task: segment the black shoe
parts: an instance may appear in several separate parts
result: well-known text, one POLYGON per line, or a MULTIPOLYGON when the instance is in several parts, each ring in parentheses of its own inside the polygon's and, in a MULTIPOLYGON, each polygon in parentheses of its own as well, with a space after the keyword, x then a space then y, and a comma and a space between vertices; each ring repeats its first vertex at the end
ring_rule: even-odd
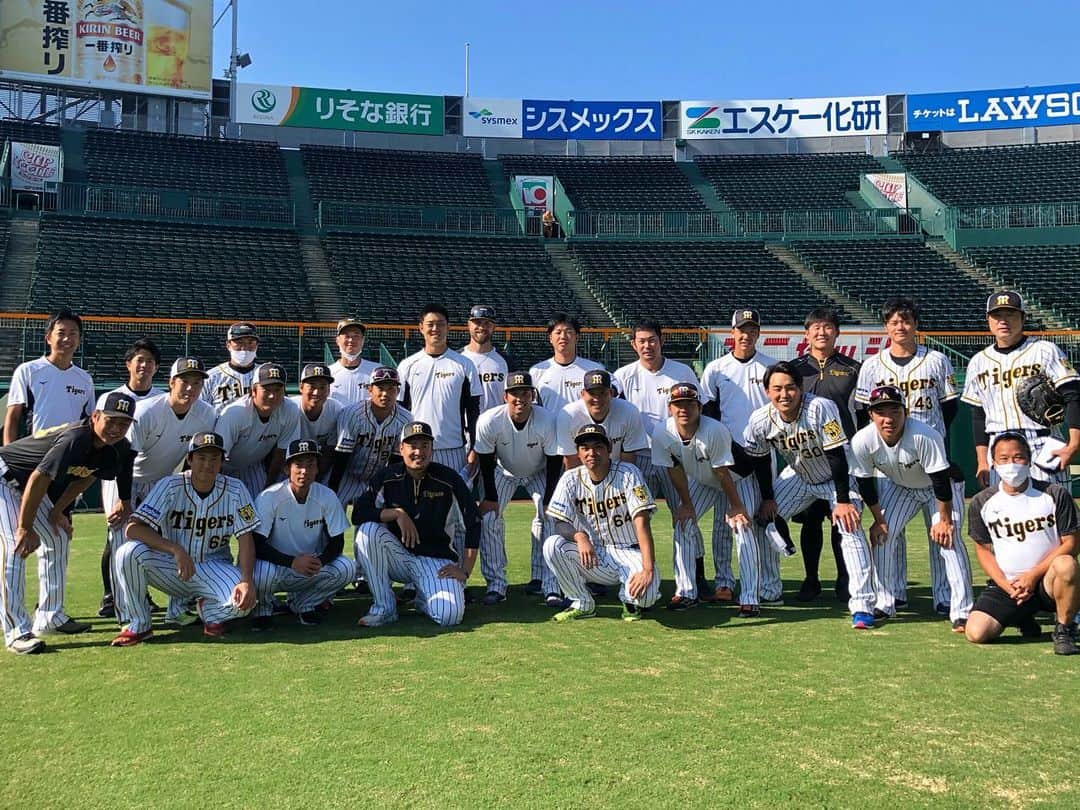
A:
POLYGON ((496 591, 488 591, 482 599, 482 604, 486 606, 492 606, 500 603, 506 601, 506 595, 496 591))
POLYGON ((809 602, 815 600, 822 592, 820 580, 807 578, 803 582, 795 597, 797 601, 804 602, 809 602))
POLYGON ((317 626, 322 622, 322 617, 315 609, 298 614, 299 623, 304 626, 317 626))
POLYGON ((898 610, 902 609, 906 609, 908 606, 908 600, 904 599, 896 599, 895 602, 895 606, 898 610))
POLYGON ((403 588, 398 598, 398 602, 403 603, 411 602, 416 599, 417 592, 416 588, 410 585, 403 588))
POLYGON ((358 580, 353 583, 353 588, 355 592, 366 595, 370 593, 370 589, 366 581, 362 580, 358 580))
POLYGON ((252 618, 251 623, 251 629, 256 632, 266 631, 272 629, 273 625, 273 615, 268 616, 257 616, 252 618))
POLYGON ((273 603, 272 610, 272 615, 282 615, 291 614, 291 610, 286 602, 275 599, 273 603))
POLYGON ((889 614, 882 610, 878 608, 874 608, 872 614, 875 622, 884 621, 892 617, 889 614))
POLYGON ((542 581, 539 579, 533 579, 526 585, 525 590, 526 595, 534 596, 539 595, 543 595, 542 581))
POLYGON ((1054 653, 1058 655, 1072 655, 1080 652, 1076 644, 1076 626, 1074 623, 1066 624, 1057 623, 1052 635, 1054 653))
POLYGON ((949 616, 950 614, 951 607, 949 603, 936 603, 935 606, 935 612, 939 615, 945 616, 949 616))
POLYGON ((115 607, 112 597, 102 599, 97 615, 98 616, 104 618, 115 618, 116 614, 115 607))
POLYGON ((587 585, 589 592, 595 597, 606 597, 608 594, 608 590, 607 586, 593 582, 589 582, 587 585))
POLYGON ((1029 616, 1016 625, 1022 637, 1027 638, 1040 638, 1042 633, 1041 627, 1034 616, 1029 616))

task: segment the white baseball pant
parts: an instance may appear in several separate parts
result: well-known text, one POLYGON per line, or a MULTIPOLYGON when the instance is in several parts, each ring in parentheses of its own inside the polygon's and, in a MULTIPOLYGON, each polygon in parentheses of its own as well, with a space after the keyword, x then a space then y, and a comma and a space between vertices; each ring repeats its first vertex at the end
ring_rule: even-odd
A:
POLYGON ((542 551, 543 540, 546 536, 546 520, 543 507, 546 472, 542 470, 528 477, 514 477, 505 473, 500 464, 494 473, 498 506, 498 513, 487 512, 482 519, 479 551, 481 571, 489 590, 505 595, 508 585, 506 574, 507 561, 504 512, 518 486, 524 487, 531 497, 534 509, 531 525, 531 578, 541 580, 545 594, 558 593, 558 586, 554 575, 543 562, 542 551))
POLYGON ((272 616, 275 594, 281 590, 290 595, 289 603, 296 614, 311 611, 334 596, 339 591, 355 579, 356 566, 353 561, 341 554, 312 576, 305 576, 288 567, 275 564, 265 560, 256 560, 254 570, 254 582, 258 601, 252 615, 261 616, 272 616))
POLYGON ((590 612, 595 606, 595 601, 587 586, 588 582, 606 585, 620 585, 619 599, 623 602, 647 609, 658 600, 660 593, 660 571, 654 567, 653 577, 645 593, 641 597, 632 598, 627 591, 626 584, 631 576, 643 569, 642 555, 639 548, 620 548, 594 543, 597 560, 596 567, 586 569, 582 564, 576 541, 558 535, 552 535, 545 540, 543 548, 545 561, 555 574, 562 592, 571 600, 571 607, 590 612))

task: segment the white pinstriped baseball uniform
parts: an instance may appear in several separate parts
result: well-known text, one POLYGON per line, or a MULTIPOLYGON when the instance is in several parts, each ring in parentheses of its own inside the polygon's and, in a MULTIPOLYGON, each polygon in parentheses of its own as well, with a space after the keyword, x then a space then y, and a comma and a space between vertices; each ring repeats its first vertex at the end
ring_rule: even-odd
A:
MULTIPOLYGON (((942 436, 931 426, 916 419, 908 419, 898 442, 890 448, 872 423, 857 431, 851 442, 852 472, 856 477, 871 478, 879 471, 884 477, 876 480, 880 484, 879 503, 890 531, 885 543, 872 549, 877 608, 890 615, 895 615, 895 603, 898 596, 897 578, 893 572, 897 556, 893 547, 908 522, 919 512, 923 512, 929 525, 937 516, 937 502, 929 475, 949 470, 949 464, 942 436)), ((947 549, 933 543, 930 551, 941 559, 947 576, 951 620, 966 619, 971 610, 973 600, 970 563, 962 537, 964 501, 954 496, 950 505, 953 525, 953 548, 947 549)))
POLYGON ((166 539, 179 545, 189 554, 195 566, 195 575, 185 582, 179 578, 174 556, 153 549, 138 541, 128 540, 116 550, 114 591, 121 615, 129 620, 128 630, 136 634, 151 630, 151 613, 145 595, 150 584, 166 593, 184 600, 203 598, 202 614, 205 622, 219 623, 247 615, 232 603, 231 596, 242 575, 232 561, 230 539, 259 529, 259 521, 247 489, 240 480, 222 475, 217 476, 210 492, 204 497, 193 488, 190 471, 160 479, 135 511, 133 519, 145 524, 166 539))
POLYGON ((286 396, 265 421, 258 414, 249 394, 229 404, 220 412, 214 429, 224 440, 226 459, 223 466, 223 474, 241 479, 248 491, 259 492, 265 487, 267 470, 265 462, 275 448, 286 450, 290 442, 299 439, 302 414, 297 404, 286 396))
POLYGON ((562 591, 570 599, 572 608, 587 611, 592 610, 595 604, 586 582, 620 586, 620 600, 645 608, 650 607, 659 598, 660 568, 654 564, 654 577, 641 598, 631 598, 626 586, 631 576, 644 568, 634 523, 634 517, 655 512, 656 506, 639 470, 632 464, 612 461, 607 475, 599 482, 593 482, 587 468, 580 466, 563 474, 549 503, 547 513, 550 519, 571 525, 574 529, 588 535, 595 549, 598 565, 588 570, 582 565, 576 542, 558 534, 549 535, 544 544, 544 558, 555 574, 562 591))
POLYGON ((391 456, 397 452, 403 427, 415 419, 412 412, 396 404, 381 422, 377 420, 369 400, 346 407, 339 416, 335 446, 336 452, 352 454, 352 458, 338 487, 338 497, 343 506, 348 506, 367 489, 372 478, 387 465, 391 456))
MULTIPOLYGON (((640 412, 634 405, 625 400, 612 398, 607 416, 599 424, 603 426, 611 443, 611 456, 614 461, 619 459, 619 455, 624 452, 632 456, 648 448, 649 442, 645 432, 640 412)), ((556 427, 559 452, 565 456, 576 456, 576 446, 573 437, 582 426, 595 423, 584 402, 580 399, 564 408, 557 414, 556 427)))
MULTIPOLYGON (((850 451, 836 404, 826 398, 803 393, 799 411, 794 421, 786 423, 771 403, 754 411, 744 432, 744 447, 750 455, 764 456, 775 448, 789 464, 774 480, 774 499, 780 516, 786 519, 806 508, 816 499, 826 500, 835 508, 837 498, 826 451, 842 448, 851 467, 850 451)), ((871 572, 872 562, 865 534, 860 526, 853 533, 840 529, 842 553, 849 573, 849 609, 852 614, 872 611, 874 602, 871 572)), ((850 503, 861 513, 862 506, 854 480, 849 475, 850 503)))
POLYGON ((506 377, 509 371, 506 359, 500 353, 493 349, 485 353, 474 352, 466 347, 460 350, 461 355, 473 363, 477 371, 481 386, 480 412, 483 413, 504 403, 504 395, 506 377))
POLYGON ((348 368, 340 360, 330 365, 330 372, 333 377, 330 387, 330 398, 338 402, 344 407, 360 403, 369 399, 368 387, 372 373, 380 364, 362 358, 356 367, 348 368))
POLYGON ((210 369, 202 390, 201 398, 210 404, 220 413, 226 406, 250 393, 253 376, 259 363, 255 362, 245 371, 239 371, 232 366, 229 361, 225 361, 210 369))
POLYGON ((542 545, 547 534, 543 505, 546 483, 548 456, 560 456, 556 435, 556 416, 542 406, 532 405, 528 420, 520 429, 512 422, 505 404, 481 414, 477 430, 476 453, 481 454, 494 454, 496 459, 495 481, 498 510, 483 515, 479 552, 481 569, 489 590, 504 594, 507 588, 504 510, 518 487, 524 487, 531 497, 535 511, 531 525, 531 578, 542 580, 545 595, 557 592, 557 584, 553 574, 543 562, 542 545))

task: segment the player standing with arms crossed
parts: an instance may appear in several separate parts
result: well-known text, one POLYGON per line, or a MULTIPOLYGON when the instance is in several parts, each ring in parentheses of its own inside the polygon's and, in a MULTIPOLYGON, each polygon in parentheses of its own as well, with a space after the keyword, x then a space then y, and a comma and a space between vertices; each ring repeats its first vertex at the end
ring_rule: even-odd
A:
POLYGON ((587 423, 574 436, 581 464, 563 473, 548 506, 548 517, 554 521, 554 533, 544 542, 544 556, 571 604, 552 618, 559 623, 595 617, 595 602, 587 584, 619 585, 624 621, 639 621, 643 609, 651 607, 659 597, 660 576, 655 564, 654 543, 650 525, 651 513, 657 508, 636 465, 612 460, 610 443, 603 426, 587 423))
POLYGON ((875 619, 894 618, 898 594, 892 569, 896 564, 897 556, 893 548, 909 521, 920 511, 924 514, 932 544, 931 553, 941 557, 949 585, 948 599, 953 632, 963 632, 972 606, 971 570, 961 534, 964 502, 962 492, 958 498, 949 475, 950 467, 942 434, 924 422, 907 416, 907 394, 895 385, 875 387, 868 398, 868 409, 872 423, 858 430, 851 444, 853 468, 863 500, 874 516, 874 524, 870 527, 876 596, 875 619), (880 499, 875 472, 882 472, 880 499))
POLYGON ((547 324, 548 337, 553 350, 553 357, 534 365, 529 372, 537 388, 538 404, 557 414, 561 410, 579 399, 582 380, 586 372, 604 370, 600 363, 578 356, 577 349, 581 328, 579 320, 563 312, 556 312, 547 324))
POLYGON ((219 412, 228 404, 246 395, 250 390, 255 367, 259 340, 257 332, 253 324, 241 322, 231 325, 227 331, 225 344, 231 359, 211 368, 201 396, 219 412))
POLYGON ((536 393, 531 378, 526 372, 512 372, 508 377, 504 394, 505 404, 480 414, 476 445, 484 497, 479 505, 482 521, 480 547, 481 571, 488 585, 483 604, 492 605, 504 601, 507 589, 504 511, 518 488, 524 487, 532 499, 535 510, 531 530, 531 572, 533 581, 539 580, 550 607, 562 607, 563 603, 553 574, 544 563, 542 549, 545 533, 544 511, 562 473, 563 459, 558 450, 555 415, 541 406, 532 404, 536 393))
POLYGON ((333 378, 329 396, 345 406, 361 402, 367 397, 370 375, 379 365, 372 361, 363 359, 362 354, 366 336, 366 325, 357 317, 346 317, 338 321, 336 342, 339 353, 339 360, 330 366, 330 371, 333 378))
POLYGON ((131 647, 152 637, 151 614, 144 596, 150 584, 181 601, 196 599, 205 637, 222 637, 226 634, 225 622, 244 616, 255 606, 256 595, 253 580, 255 556, 252 532, 260 526, 248 491, 239 480, 220 474, 225 453, 223 439, 216 433, 197 432, 191 439, 187 456, 189 471, 161 479, 138 508, 126 528, 128 541, 121 545, 115 556, 118 610, 130 622, 112 642, 113 647, 131 647), (238 544, 237 565, 233 564, 229 541, 234 536, 238 544))

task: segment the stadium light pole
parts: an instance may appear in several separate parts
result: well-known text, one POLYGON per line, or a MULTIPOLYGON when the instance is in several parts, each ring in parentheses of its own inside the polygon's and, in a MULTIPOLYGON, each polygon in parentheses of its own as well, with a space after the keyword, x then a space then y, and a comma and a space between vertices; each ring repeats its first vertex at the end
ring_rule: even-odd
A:
POLYGON ((232 15, 231 47, 230 60, 230 118, 235 124, 236 114, 237 82, 238 62, 238 0, 230 0, 232 15))
POLYGON ((469 97, 469 67, 470 47, 470 43, 466 41, 465 46, 465 84, 464 97, 469 97))

